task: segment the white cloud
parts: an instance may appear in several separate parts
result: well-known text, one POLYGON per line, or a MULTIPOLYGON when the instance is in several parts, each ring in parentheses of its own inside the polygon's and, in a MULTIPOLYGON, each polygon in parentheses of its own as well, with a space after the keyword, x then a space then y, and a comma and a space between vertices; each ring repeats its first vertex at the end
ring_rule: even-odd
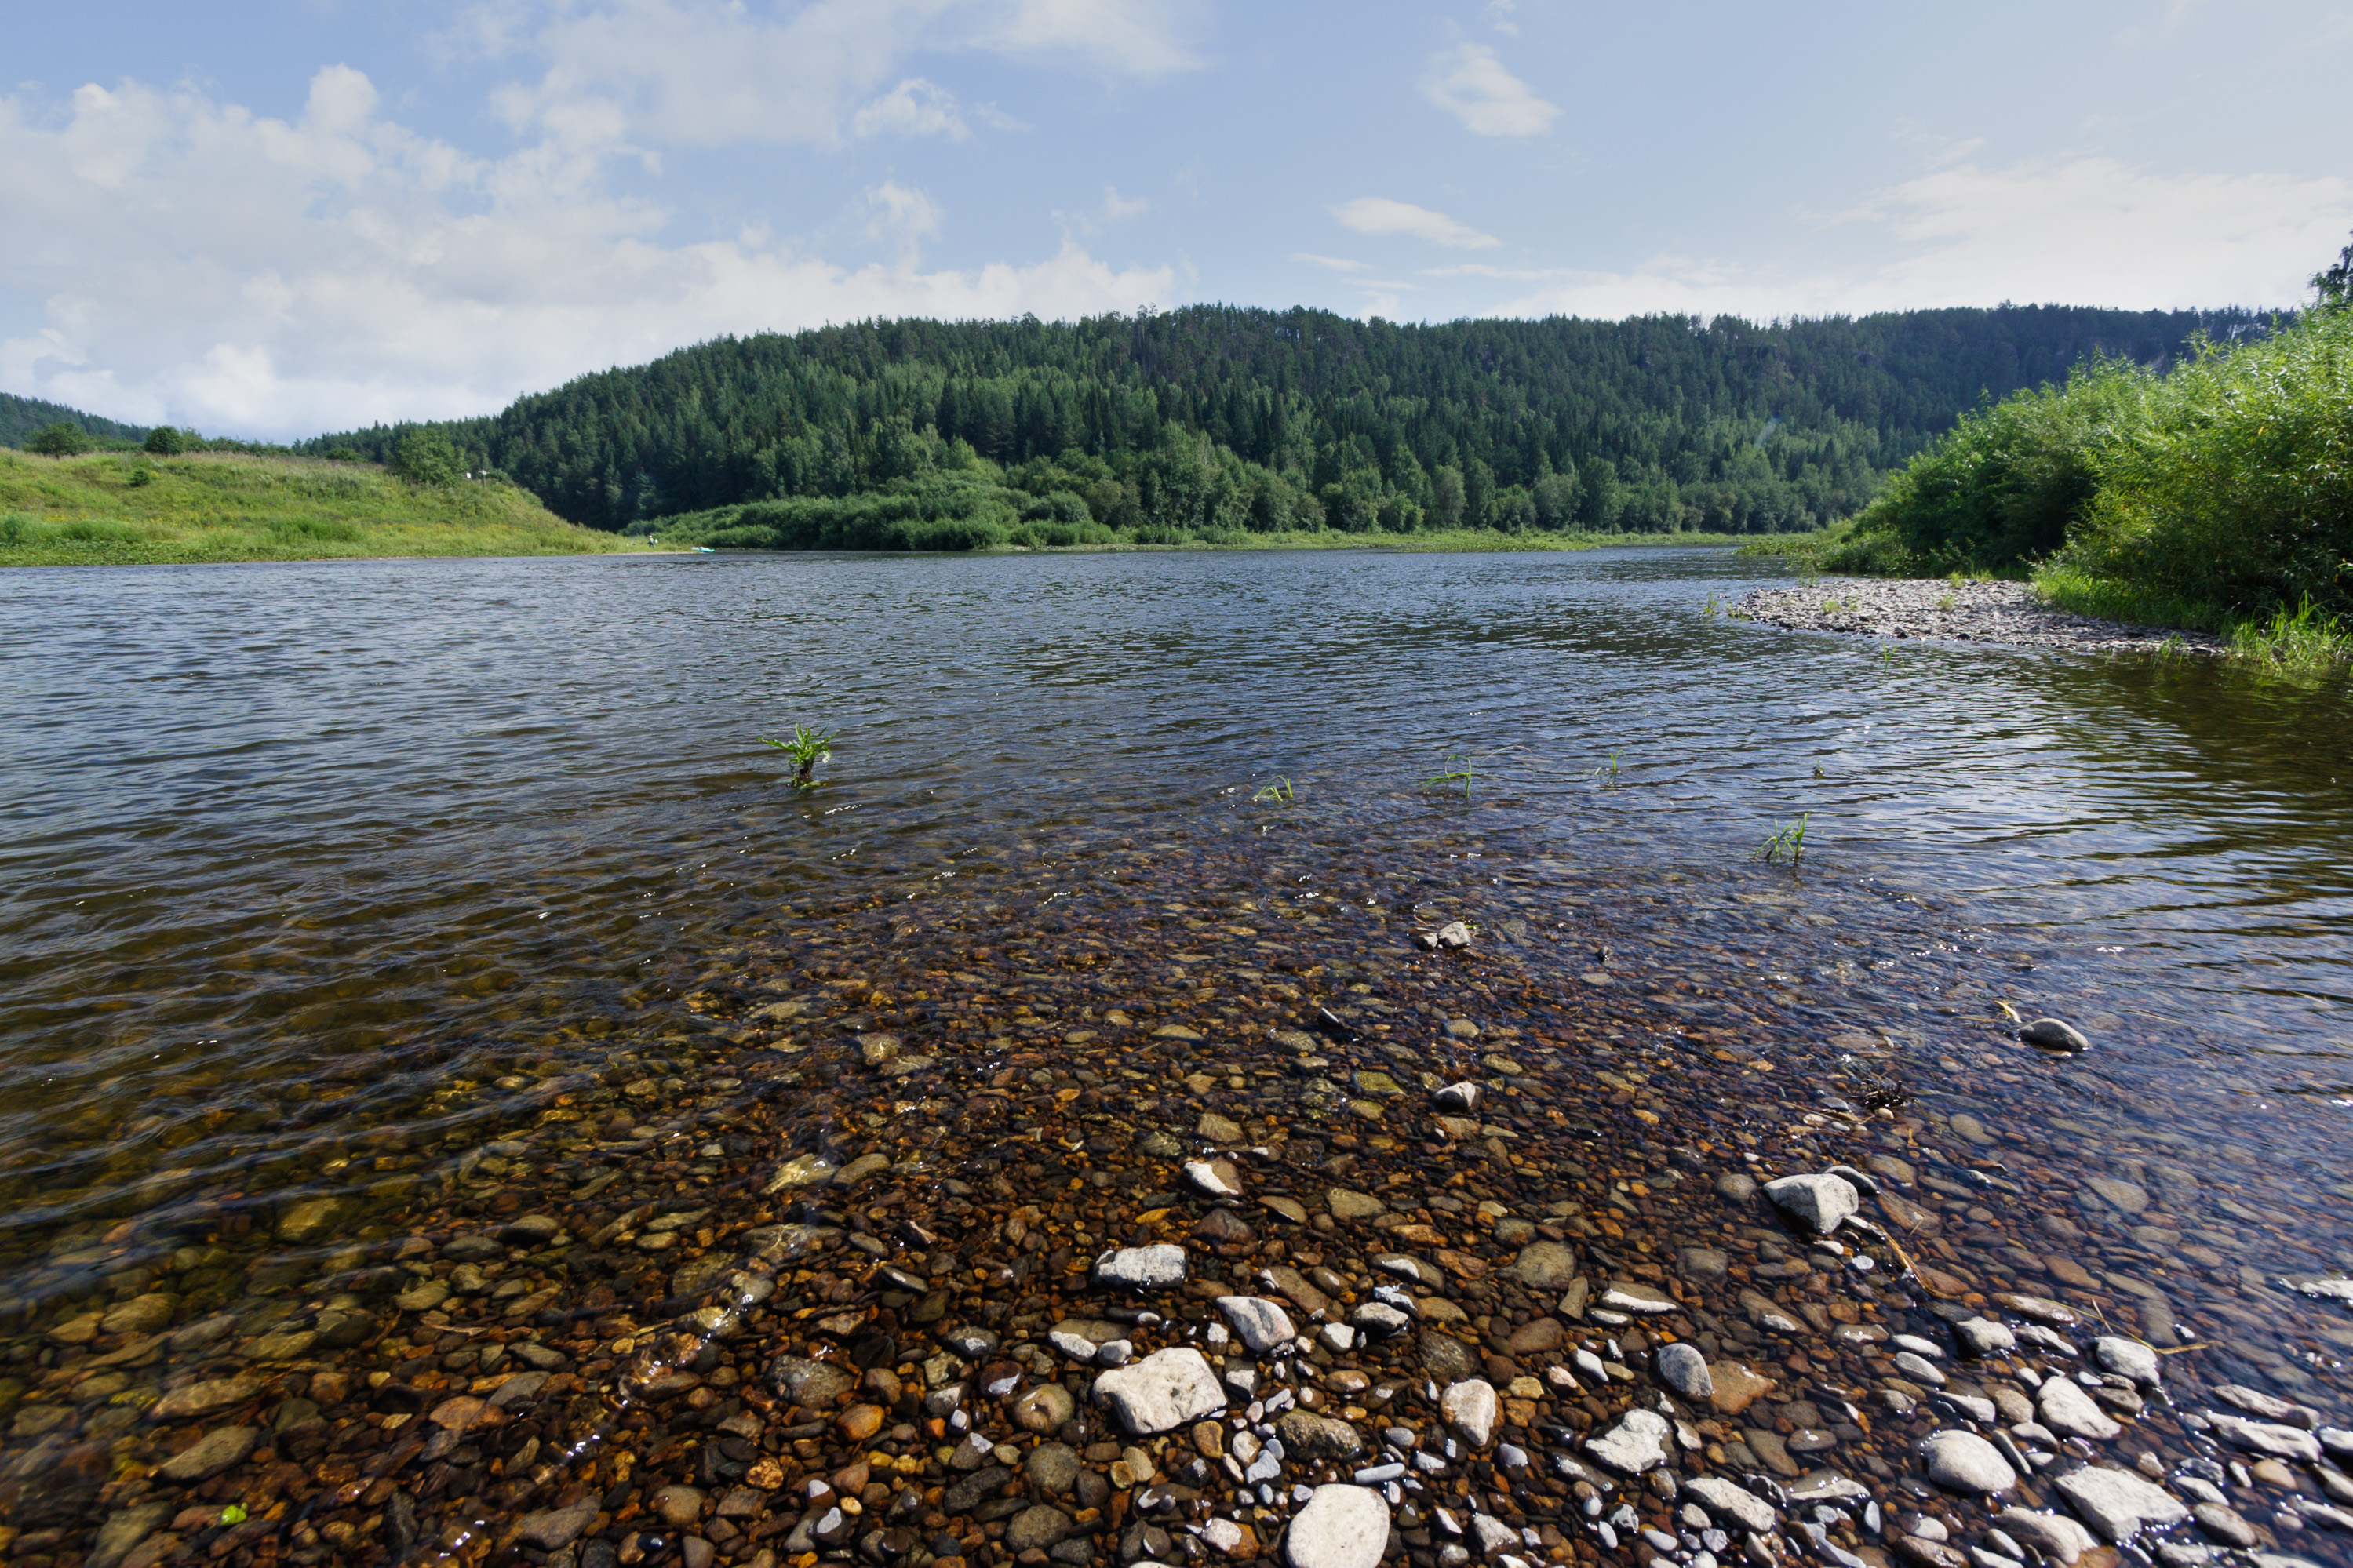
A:
POLYGON ((1469 131, 1483 136, 1517 137, 1535 135, 1546 132, 1560 111, 1556 106, 1540 98, 1502 64, 1492 47, 1466 43, 1432 56, 1419 90, 1427 100, 1459 119, 1469 131))
POLYGON ((1149 210, 1151 204, 1147 198, 1123 198, 1113 185, 1106 184, 1104 188, 1104 216, 1107 221, 1114 222, 1132 216, 1138 216, 1149 210))
POLYGON ((877 315, 1060 318, 1176 301, 1173 269, 1106 266, 1072 242, 1035 264, 923 270, 913 250, 941 221, 936 203, 893 183, 872 193, 876 234, 902 247, 899 259, 850 268, 762 233, 681 245, 662 240, 667 213, 605 192, 596 164, 552 140, 494 161, 471 157, 382 118, 365 76, 338 66, 318 74, 300 120, 274 121, 190 90, 85 87, 54 124, 26 100, 0 97, 0 203, 14 237, 0 252, 0 301, 20 322, 0 345, 0 386, 132 421, 187 423, 216 432, 289 437, 375 420, 475 414, 596 367, 640 361, 712 334, 801 327, 877 315))
POLYGON ((2031 161, 1999 170, 1968 164, 1930 173, 1880 195, 1850 216, 1881 225, 1915 249, 1877 275, 1878 289, 1887 298, 1929 302, 2050 301, 2147 308, 2293 304, 2305 296, 2306 279, 2353 221, 2353 179, 2270 174, 2162 174, 2105 158, 2031 161))
POLYGON ((1196 65, 1171 5, 1148 0, 808 0, 779 15, 729 0, 493 0, 475 16, 471 34, 484 48, 539 58, 546 63, 538 81, 506 85, 493 100, 510 123, 580 147, 646 143, 712 147, 743 142, 835 143, 847 119, 855 133, 962 132, 952 100, 917 78, 869 102, 913 50, 971 47, 1050 62, 1064 59, 1122 75, 1157 75, 1196 65))
POLYGON ((936 236, 942 226, 944 210, 926 193, 888 181, 866 193, 866 205, 871 216, 864 233, 870 240, 895 246, 911 256, 923 240, 936 236))
POLYGON ((958 142, 969 137, 952 94, 921 78, 909 78, 858 110, 851 121, 852 133, 862 138, 889 133, 905 136, 941 134, 958 142))
POLYGON ((1103 69, 1135 75, 1158 75, 1197 67, 1201 61, 1186 39, 1192 6, 1169 0, 1010 0, 990 7, 994 16, 976 31, 976 43, 1008 54, 1030 56, 1072 55, 1103 69))
POLYGON ((1357 260, 1327 257, 1313 253, 1298 252, 1291 255, 1290 259, 1344 272, 1351 272, 1366 269, 1370 264, 1357 260))
POLYGON ((1792 273, 1665 253, 1626 271, 1565 269, 1534 272, 1462 266, 1445 271, 1535 284, 1494 308, 1507 315, 1571 314, 1605 319, 1656 312, 1762 318, 2003 303, 2066 303, 2134 309, 2291 306, 2308 296, 2307 278, 2336 251, 2353 219, 2353 181, 2341 176, 2163 174, 2100 157, 1938 169, 1887 189, 1827 224, 1857 231, 1851 250, 1877 258, 1859 265, 1792 273))
POLYGON ((1404 235, 1439 245, 1461 248, 1482 248, 1500 245, 1500 240, 1461 223, 1442 214, 1405 202, 1378 197, 1361 197, 1336 205, 1329 210, 1345 227, 1366 235, 1404 235))

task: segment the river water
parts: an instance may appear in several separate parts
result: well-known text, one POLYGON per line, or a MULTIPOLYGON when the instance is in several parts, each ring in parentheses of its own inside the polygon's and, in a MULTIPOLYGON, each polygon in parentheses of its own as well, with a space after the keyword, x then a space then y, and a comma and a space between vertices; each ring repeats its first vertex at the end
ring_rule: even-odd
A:
MULTIPOLYGON (((336 1366, 396 1368, 468 1332, 458 1303, 392 1309, 401 1241, 542 1211, 618 1169, 623 1185, 558 1218, 589 1246, 563 1269, 518 1249, 541 1319, 592 1319, 684 1299, 659 1269, 598 1266, 638 1159, 776 1220, 775 1158, 936 1124, 908 1200, 976 1207, 1003 1251, 1008 1197, 957 1179, 1065 1169, 1004 1163, 1001 1139, 1070 1137, 1067 1171, 1128 1169, 1080 1127, 1089 1110, 1202 1140, 1314 1152, 1337 1180, 1409 1179, 1428 1117, 1411 1071, 1367 1090, 1368 1046, 1567 1111, 1610 1242, 1666 1261, 1723 1203, 1695 1175, 1894 1152, 1923 1218, 1902 1261, 1926 1271, 1912 1321, 2004 1291, 2052 1298, 2165 1349, 2173 1383, 2264 1390, 2345 1426, 2353 1317, 2296 1287, 2353 1268, 2348 915, 2353 891, 2353 707, 2215 668, 1795 636, 1718 615, 1774 569, 1723 553, 1641 550, 1571 554, 1177 553, 956 558, 747 556, 19 572, 0 596, 0 1001, 1 1392, 15 1413, 0 1498, 33 1553, 69 1560, 109 1517, 142 1547, 340 1557, 500 1541, 500 1521, 569 1496, 602 1498, 604 1514, 565 1553, 685 1549, 629 1528, 652 1494, 582 1482, 551 1418, 533 1480, 482 1443, 406 1452, 363 1406, 309 1399, 326 1432, 181 1483, 164 1461, 207 1429, 153 1417, 154 1398, 195 1378, 267 1370, 238 1419, 279 1432, 287 1389, 343 1394, 336 1366), (1074 1089, 983 1135, 972 1105, 1091 1057, 1074 1089), (802 720, 838 732, 821 787, 797 793, 769 736, 802 720), (338 1505, 324 1476, 346 1427, 376 1433, 380 1484, 338 1505), (239 1538, 192 1517, 243 1487, 279 1517, 239 1538), (2019 1045, 2015 1021, 2052 1014, 2091 1037, 2076 1057, 2019 1045), (1603 1175, 1687 1173, 1672 1213, 1603 1175), (1477 931, 1465 953, 1425 953, 1413 936, 1459 918, 1477 931), (1196 1129, 1181 1077, 1210 1116, 1231 1082, 1233 1140, 1196 1129), (1802 818, 1795 867, 1757 851, 1802 818), (736 1131, 664 1152, 701 1115, 736 1131)), ((1542 1117, 1445 1135, 1500 1170, 1504 1209, 1549 1157, 1542 1117)), ((2342 1561, 2341 1538, 2296 1518, 2298 1486, 2231 1496, 2272 1547, 2342 1561)), ((612 1421, 629 1352, 565 1352, 612 1421)), ((2210 1436, 2136 1426, 2165 1465, 2200 1464, 2210 1436)), ((1071 1225, 1075 1247, 1134 1226, 1134 1205, 1071 1225)), ((785 1542, 720 1530, 730 1561, 785 1542)), ((724 1252, 724 1212, 681 1234, 724 1252)))

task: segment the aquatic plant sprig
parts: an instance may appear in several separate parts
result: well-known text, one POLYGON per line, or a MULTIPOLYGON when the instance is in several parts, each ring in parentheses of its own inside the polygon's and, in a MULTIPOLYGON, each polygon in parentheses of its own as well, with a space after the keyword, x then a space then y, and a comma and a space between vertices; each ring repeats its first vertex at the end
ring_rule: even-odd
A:
POLYGON ((1622 755, 1622 749, 1613 749, 1607 755, 1606 760, 1592 770, 1591 775, 1605 789, 1617 789, 1620 785, 1620 762, 1622 755))
POLYGON ((1793 823, 1786 825, 1774 832, 1752 857, 1767 864, 1780 863, 1785 860, 1794 868, 1802 861, 1810 813, 1803 814, 1793 823))
POLYGON ((1267 803, 1288 804, 1295 799, 1295 791, 1292 781, 1286 776, 1278 776, 1256 790, 1251 798, 1252 803, 1267 803))
POLYGON ((793 764, 792 784, 797 789, 812 789, 818 781, 814 778, 814 770, 830 761, 830 745, 837 731, 816 730, 796 721, 791 740, 759 736, 761 743, 786 752, 793 764))
POLYGON ((1472 754, 1465 752, 1459 754, 1447 754, 1442 764, 1443 771, 1423 781, 1423 788, 1433 788, 1448 786, 1457 783, 1461 784, 1466 800, 1471 798, 1472 786, 1477 777, 1472 754))

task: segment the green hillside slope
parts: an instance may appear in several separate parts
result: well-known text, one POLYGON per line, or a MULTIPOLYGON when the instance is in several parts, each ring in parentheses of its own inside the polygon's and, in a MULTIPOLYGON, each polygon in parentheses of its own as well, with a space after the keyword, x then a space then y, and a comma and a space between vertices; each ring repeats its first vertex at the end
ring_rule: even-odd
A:
POLYGON ((110 564, 410 556, 508 555, 605 552, 644 546, 565 521, 543 509, 527 492, 499 483, 412 487, 370 465, 214 452, 159 459, 113 453, 54 460, 0 449, 0 565, 110 564))

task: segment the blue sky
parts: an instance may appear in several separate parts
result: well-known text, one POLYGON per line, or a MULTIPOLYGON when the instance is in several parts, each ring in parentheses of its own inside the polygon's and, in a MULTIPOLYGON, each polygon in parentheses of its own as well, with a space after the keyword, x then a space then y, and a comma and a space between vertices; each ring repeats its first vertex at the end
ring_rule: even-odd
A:
POLYGON ((890 314, 1069 316, 1215 300, 1431 321, 1487 314, 1736 313, 1756 319, 2010 300, 2142 307, 2295 304, 2353 226, 2353 171, 2338 123, 2353 76, 2353 10, 2343 4, 2148 0, 1968 5, 1482 3, 1245 5, 1217 0, 258 0, 219 8, 87 1, 12 18, 0 132, 0 387, 128 419, 280 438, 380 419, 475 414, 582 373, 717 335, 890 314))

